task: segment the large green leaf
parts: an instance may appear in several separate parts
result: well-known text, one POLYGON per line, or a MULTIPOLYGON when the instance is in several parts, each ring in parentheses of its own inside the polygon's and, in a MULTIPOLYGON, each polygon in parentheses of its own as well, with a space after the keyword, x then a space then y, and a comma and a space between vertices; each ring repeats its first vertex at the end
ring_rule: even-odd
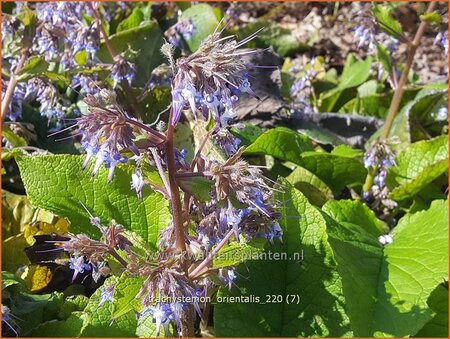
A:
POLYGON ((284 127, 276 127, 278 128, 271 129, 261 135, 250 145, 245 150, 244 154, 261 154, 270 155, 280 159, 299 164, 301 152, 309 151, 313 151, 313 147, 309 138, 304 135, 284 127))
POLYGON ((138 199, 135 192, 130 189, 130 182, 133 169, 131 165, 126 164, 116 169, 113 179, 110 184, 107 184, 107 170, 102 168, 95 177, 91 176, 90 169, 93 165, 82 171, 83 156, 60 155, 43 155, 45 156, 23 157, 17 160, 29 199, 35 205, 49 210, 61 216, 66 217, 71 221, 70 230, 75 233, 81 232, 94 237, 99 237, 100 233, 98 229, 90 224, 89 216, 82 206, 83 203, 94 216, 99 217, 104 224, 108 224, 112 218, 121 224, 127 229, 134 231, 150 244, 156 244, 158 232, 168 224, 170 216, 167 206, 167 201, 159 194, 147 188, 143 189, 143 200, 138 199))
POLYGON ((337 269, 343 281, 343 290, 346 300, 345 304, 355 336, 371 336, 369 318, 374 311, 377 293, 378 279, 382 261, 383 251, 377 239, 382 233, 382 224, 366 206, 356 201, 345 200, 341 201, 328 201, 322 209, 339 223, 330 223, 329 232, 329 242, 333 249, 338 265, 337 269))
POLYGON ((317 152, 305 152, 302 155, 299 165, 305 168, 318 177, 336 193, 338 193, 347 186, 361 185, 364 181, 368 171, 366 170, 359 159, 333 154, 317 152))
POLYGON ((433 291, 427 301, 430 308, 436 313, 434 317, 414 336, 419 337, 448 337, 449 332, 448 329, 448 281, 445 283, 439 284, 433 291))
POLYGON ((327 220, 325 215, 310 204, 304 195, 287 184, 285 192, 279 194, 278 200, 286 202, 283 211, 285 216, 280 223, 284 231, 283 243, 266 249, 273 254, 285 255, 290 259, 280 260, 255 260, 247 262, 240 270, 242 275, 236 282, 240 289, 233 287, 231 291, 226 288, 221 289, 218 297, 242 297, 253 298, 253 302, 233 302, 219 299, 215 309, 215 332, 217 336, 246 337, 349 336, 351 331, 347 316, 343 310, 342 286, 341 281, 335 269, 336 265, 326 234, 327 220), (281 297, 282 301, 267 302, 272 296, 281 297), (304 257, 303 261, 297 260, 302 252, 304 257), (260 298, 259 302, 254 298, 260 298))
POLYGON ((197 50, 201 43, 206 37, 214 32, 218 27, 220 21, 222 17, 222 13, 220 9, 213 7, 206 3, 202 4, 198 4, 190 7, 183 12, 180 18, 182 20, 190 20, 192 23, 194 28, 193 29, 192 36, 188 39, 185 40, 192 53, 197 50))
POLYGON ((392 233, 393 243, 385 247, 383 264, 381 268, 380 276, 385 278, 379 283, 378 296, 379 301, 373 317, 372 330, 374 334, 385 333, 398 337, 405 336, 415 333, 432 317, 432 312, 427 305, 427 299, 436 285, 448 278, 448 202, 441 200, 432 203, 430 209, 403 217, 392 233))
POLYGON ((322 206, 328 199, 332 199, 333 195, 331 189, 320 179, 315 175, 306 169, 299 166, 294 169, 290 175, 285 178, 292 184, 292 185, 303 193, 307 197, 311 204, 318 206, 322 206))
POLYGON ((426 300, 437 284, 448 276, 448 227, 447 223, 448 213, 446 201, 434 201, 429 210, 413 214, 408 214, 402 218, 392 233, 393 242, 383 248, 378 242, 377 237, 383 232, 382 224, 366 207, 357 202, 347 201, 329 202, 322 208, 339 223, 329 223, 329 240, 336 258, 338 271, 342 279, 347 311, 355 335, 363 337, 380 336, 391 336, 400 337, 414 334, 431 319, 433 313, 426 304, 426 300))
POLYGON ((391 184, 392 188, 391 197, 396 200, 402 200, 410 198, 442 174, 446 172, 448 168, 448 136, 444 135, 431 140, 421 141, 413 144, 400 153, 396 159, 397 166, 393 167, 390 173, 390 177, 395 181, 395 186, 391 184))
MULTIPOLYGON (((142 87, 146 84, 150 76, 151 71, 163 61, 160 49, 163 43, 163 35, 157 23, 153 21, 150 21, 133 28, 122 31, 110 36, 110 42, 113 48, 116 53, 131 52, 136 52, 137 56, 133 61, 135 63, 137 72, 136 75, 135 85, 142 87)), ((112 58, 105 44, 103 43, 97 55, 102 62, 109 63, 113 62, 112 58)))

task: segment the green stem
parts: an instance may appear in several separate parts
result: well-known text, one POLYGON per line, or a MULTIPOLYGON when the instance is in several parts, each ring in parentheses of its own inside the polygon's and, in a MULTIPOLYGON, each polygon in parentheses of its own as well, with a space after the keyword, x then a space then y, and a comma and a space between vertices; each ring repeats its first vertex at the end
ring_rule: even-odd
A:
MULTIPOLYGON (((414 61, 415 54, 425 30, 427 24, 426 21, 422 20, 419 26, 412 42, 409 43, 407 59, 396 88, 389 108, 384 127, 381 134, 380 139, 382 141, 388 138, 397 112, 403 96, 406 83, 407 83, 408 75, 414 61)), ((372 187, 375 176, 378 170, 379 163, 378 163, 370 169, 362 190, 366 193, 372 187)), ((436 2, 430 2, 428 6, 427 13, 432 12, 436 6, 436 2)))

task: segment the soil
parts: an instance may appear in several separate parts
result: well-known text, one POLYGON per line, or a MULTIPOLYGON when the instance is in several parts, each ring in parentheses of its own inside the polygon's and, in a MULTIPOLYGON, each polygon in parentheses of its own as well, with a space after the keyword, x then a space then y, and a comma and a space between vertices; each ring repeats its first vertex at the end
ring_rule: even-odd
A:
MULTIPOLYGON (((328 67, 333 67, 340 69, 343 65, 348 54, 353 52, 363 58, 368 52, 365 48, 358 48, 354 38, 353 30, 360 21, 362 16, 369 16, 370 3, 362 2, 341 3, 335 2, 284 2, 280 3, 266 2, 235 2, 231 3, 217 3, 232 15, 234 23, 242 26, 248 23, 263 18, 269 22, 277 22, 283 27, 291 30, 296 38, 302 43, 314 42, 310 51, 296 54, 297 58, 311 58, 319 55, 323 56, 328 67)), ((436 8, 445 21, 440 28, 431 27, 427 29, 416 54, 413 70, 417 73, 423 83, 447 80, 448 63, 443 47, 435 44, 434 41, 438 31, 446 29, 448 20, 448 2, 439 2, 436 8)), ((407 3, 395 10, 395 14, 402 26, 403 30, 409 38, 413 39, 419 20, 417 11, 423 12, 426 8, 426 3, 407 3)), ((402 43, 394 55, 394 59, 400 64, 406 59, 406 44, 402 43)))

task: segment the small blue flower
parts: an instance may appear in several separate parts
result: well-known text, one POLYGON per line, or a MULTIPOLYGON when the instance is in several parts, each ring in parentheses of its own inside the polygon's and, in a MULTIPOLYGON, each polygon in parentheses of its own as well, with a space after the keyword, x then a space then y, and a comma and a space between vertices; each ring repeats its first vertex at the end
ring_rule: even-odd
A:
POLYGON ((278 223, 276 223, 272 225, 266 233, 265 236, 272 245, 274 243, 273 240, 273 239, 278 238, 281 242, 282 240, 283 231, 282 229, 278 223))
POLYGON ((219 269, 219 278, 224 284, 228 285, 229 290, 231 290, 232 286, 237 278, 237 276, 234 270, 234 269, 229 268, 227 269, 219 269))
POLYGON ((91 269, 91 265, 86 263, 85 264, 85 260, 83 256, 78 256, 80 257, 71 257, 69 260, 69 268, 73 270, 74 270, 73 279, 72 277, 72 282, 74 281, 79 273, 83 273, 86 271, 90 271, 91 269))
POLYGON ((121 56, 113 65, 111 69, 111 76, 114 82, 113 87, 117 87, 117 85, 123 81, 127 81, 130 86, 136 75, 136 68, 134 64, 126 60, 121 56))
POLYGON ((115 289, 115 284, 110 284, 109 286, 100 288, 101 292, 100 300, 98 306, 99 307, 105 303, 106 302, 113 302, 113 298, 115 289))
POLYGON ((165 303, 163 304, 159 304, 156 306, 151 306, 149 307, 141 313, 141 316, 148 314, 151 314, 153 317, 153 322, 155 323, 156 331, 156 336, 160 335, 161 326, 163 326, 166 336, 169 336, 169 331, 168 326, 170 322, 174 317, 173 311, 170 304, 165 303))
POLYGON ((136 172, 132 174, 131 189, 133 189, 135 190, 137 194, 139 199, 142 199, 142 190, 145 185, 145 182, 140 171, 138 169, 136 172))

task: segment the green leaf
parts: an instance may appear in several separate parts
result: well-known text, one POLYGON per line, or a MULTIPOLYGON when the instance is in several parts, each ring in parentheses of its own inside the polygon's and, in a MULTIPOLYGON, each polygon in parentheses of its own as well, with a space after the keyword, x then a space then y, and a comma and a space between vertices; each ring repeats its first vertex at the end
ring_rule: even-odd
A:
POLYGON ((364 154, 360 149, 355 149, 348 145, 343 144, 343 145, 336 146, 331 152, 331 154, 332 154, 345 157, 361 159, 363 158, 364 154))
POLYGON ((157 333, 156 324, 153 319, 153 316, 150 312, 146 314, 139 317, 137 326, 136 330, 136 334, 138 337, 145 338, 155 338, 157 337, 157 333))
POLYGON ((284 57, 293 55, 298 51, 311 49, 310 45, 300 42, 298 38, 293 33, 291 29, 287 29, 270 19, 262 18, 255 22, 239 28, 234 29, 233 32, 238 38, 238 40, 242 40, 262 28, 263 28, 253 40, 244 45, 249 48, 257 48, 272 47, 279 56, 284 57))
POLYGON ((218 252, 214 258, 213 263, 213 268, 221 268, 225 267, 234 266, 251 259, 258 255, 262 252, 267 241, 264 239, 259 238, 255 238, 248 243, 241 241, 240 243, 236 242, 232 242, 225 246, 218 252))
POLYGON ((376 42, 377 52, 377 58, 383 67, 385 72, 386 72, 390 75, 391 75, 393 70, 390 55, 387 49, 384 45, 377 43, 376 42))
POLYGON ((381 268, 381 272, 386 281, 379 285, 379 304, 374 315, 373 331, 375 335, 379 332, 387 333, 397 337, 407 336, 418 331, 432 317, 432 312, 426 304, 426 300, 437 284, 448 278, 448 201, 439 200, 432 203, 429 210, 405 215, 394 229, 392 235, 394 242, 386 246, 384 252, 385 259, 381 268))
POLYGON ((245 123, 243 128, 238 128, 234 127, 230 128, 230 132, 235 136, 241 140, 243 146, 244 145, 248 145, 254 142, 259 136, 263 134, 263 130, 259 127, 251 124, 249 123, 245 123))
POLYGON ((61 319, 66 320, 70 317, 73 312, 83 311, 87 305, 90 299, 83 295, 77 295, 75 296, 71 296, 67 298, 61 306, 60 311, 59 309, 58 317, 61 319))
POLYGON ((306 169, 300 166, 295 168, 290 175, 286 177, 287 182, 288 181, 296 188, 300 191, 307 197, 311 204, 318 206, 322 206, 327 200, 333 198, 333 194, 330 188, 320 179, 315 175, 306 169))
MULTIPOLYGON (((392 100, 393 91, 388 93, 379 93, 363 97, 357 97, 349 101, 343 106, 338 111, 344 113, 349 113, 380 118, 386 118, 389 107, 392 100)), ((410 89, 405 91, 400 104, 401 108, 414 99, 418 91, 417 89, 410 89)))
POLYGON ((135 7, 132 12, 127 18, 120 22, 118 26, 117 27, 117 32, 119 32, 138 27, 145 18, 144 19, 144 14, 140 8, 139 7, 135 7))
MULTIPOLYGON (((32 75, 38 75, 47 70, 49 65, 49 63, 42 58, 38 56, 33 56, 29 58, 28 58, 24 65, 20 70, 18 73, 19 76, 32 75)), ((21 80, 20 76, 19 78, 19 82, 21 80)))
POLYGON ((88 213, 83 209, 83 203, 93 215, 99 217, 104 224, 108 224, 112 219, 121 224, 127 229, 135 232, 151 245, 155 246, 159 230, 167 226, 170 216, 165 199, 159 194, 147 188, 143 189, 143 199, 139 200, 136 195, 130 188, 130 183, 133 166, 126 164, 116 169, 113 180, 107 185, 107 169, 101 169, 95 177, 91 177, 90 170, 92 163, 85 171, 81 170, 83 156, 59 155, 23 157, 17 161, 28 196, 34 205, 47 209, 61 216, 67 217, 71 222, 70 230, 75 233, 83 233, 98 238, 100 234, 99 230, 90 224, 88 213))
POLYGON ((45 322, 34 328, 29 334, 29 336, 34 337, 79 337, 82 331, 86 325, 86 321, 88 316, 86 313, 80 312, 73 312, 67 320, 55 321, 51 321, 45 322))
POLYGON ((273 255, 277 254, 288 257, 283 260, 252 260, 241 266, 239 270, 243 276, 238 276, 236 283, 240 290, 234 287, 229 291, 225 287, 220 290, 214 314, 215 334, 220 337, 298 337, 314 336, 323 337, 351 336, 351 328, 344 310, 341 281, 335 269, 336 263, 326 235, 327 221, 326 216, 310 204, 305 196, 287 184, 286 189, 276 197, 286 203, 283 210, 285 216, 280 223, 283 229, 283 246, 277 242, 270 250, 273 255), (228 301, 223 297, 253 297, 253 302, 238 302, 228 301), (283 301, 268 303, 267 296, 281 296, 283 301), (300 253, 303 253, 304 260, 299 262, 300 253))
POLYGON ((23 147, 28 145, 27 141, 24 138, 17 134, 13 132, 7 124, 4 124, 3 128, 2 129, 2 136, 14 147, 23 147))
POLYGON ((314 150, 312 144, 308 137, 284 127, 276 127, 278 128, 271 129, 267 131, 260 136, 250 145, 245 149, 244 154, 259 154, 270 155, 280 159, 299 164, 301 153, 314 150))
POLYGON ((342 156, 333 154, 316 152, 305 152, 302 155, 299 165, 305 168, 319 178, 336 193, 338 193, 347 186, 362 185, 367 174, 367 170, 364 167, 359 159, 346 156, 342 156))
POLYGON ((204 3, 202 4, 198 4, 190 7, 185 10, 180 17, 181 20, 189 20, 192 22, 194 29, 192 35, 189 39, 186 39, 186 42, 191 52, 195 52, 199 47, 202 41, 216 30, 223 15, 220 9, 211 6, 208 4, 204 3))
POLYGON ((2 291, 10 287, 10 286, 19 285, 16 287, 19 287, 19 291, 22 287, 23 286, 25 286, 25 282, 21 279, 15 276, 13 273, 5 271, 2 271, 2 291))
POLYGON ((436 11, 431 11, 433 12, 428 12, 420 16, 420 19, 427 22, 427 24, 435 26, 437 26, 441 25, 442 21, 442 16, 436 11))
POLYGON ((22 7, 20 12, 17 16, 22 22, 26 27, 31 26, 35 26, 37 23, 38 19, 35 11, 31 10, 27 5, 22 7))
MULTIPOLYGON (((120 32, 110 36, 110 42, 115 52, 119 54, 124 52, 131 51, 136 52, 137 56, 133 61, 135 63, 137 72, 134 86, 143 87, 147 82, 153 69, 163 62, 163 58, 160 49, 163 43, 163 35, 157 23, 152 21, 140 26, 120 32)), ((97 55, 102 62, 109 63, 113 62, 112 58, 105 44, 103 43, 97 55)))
POLYGON ((384 226, 366 206, 356 201, 344 200, 342 201, 329 201, 323 206, 323 210, 339 223, 329 223, 329 242, 333 249, 338 265, 337 270, 342 278, 346 307, 355 336, 371 336, 370 328, 371 316, 374 311, 377 293, 378 279, 383 251, 376 238, 383 233, 384 226))
POLYGON ((184 192, 188 193, 193 196, 198 200, 202 202, 206 202, 211 200, 211 196, 212 188, 214 184, 214 180, 208 179, 204 177, 188 177, 184 178, 180 176, 177 180, 179 186, 184 192))
POLYGON ((413 144, 398 155, 396 159, 397 166, 393 167, 389 174, 389 181, 391 188, 391 198, 397 200, 404 200, 412 197, 428 184, 447 171, 448 167, 448 136, 444 135, 430 140, 421 141, 413 144), (395 185, 393 188, 392 181, 395 181, 395 185))
POLYGON ((366 59, 361 61, 357 60, 353 54, 350 54, 347 58, 344 67, 339 83, 335 91, 341 91, 345 89, 355 87, 360 85, 366 81, 369 76, 372 62, 373 61, 371 57, 367 57, 366 59))
POLYGON ((427 303, 429 306, 435 313, 434 317, 414 336, 417 337, 441 337, 443 338, 448 336, 448 281, 445 283, 439 284, 433 291, 428 298, 427 303))
POLYGON ((362 204, 352 201, 330 201, 322 208, 339 223, 329 223, 328 233, 330 245, 332 246, 339 274, 342 278, 346 307, 355 336, 365 337, 382 336, 404 337, 415 333, 432 318, 433 313, 426 304, 426 300, 437 284, 448 277, 448 209, 446 201, 434 201, 429 210, 405 215, 391 234, 394 242, 383 247, 379 244, 377 238, 383 231, 384 225, 362 204))
POLYGON ((138 276, 133 277, 123 273, 118 280, 115 286, 114 299, 112 304, 113 310, 112 314, 114 318, 118 318, 127 313, 131 311, 139 312, 142 308, 142 305, 140 299, 136 299, 136 296, 143 285, 144 279, 138 276))
POLYGON ((352 200, 329 200, 321 209, 341 224, 349 223, 357 225, 368 235, 372 235, 374 239, 380 235, 388 231, 387 225, 376 217, 375 213, 364 204, 358 201, 352 200))
POLYGON ((336 87, 324 93, 322 98, 321 111, 328 112, 332 112, 338 106, 342 106, 352 98, 344 98, 345 90, 347 90, 358 86, 364 83, 369 78, 372 62, 372 58, 367 56, 365 60, 358 61, 353 54, 349 54, 346 60, 343 71, 338 84, 336 87), (344 102, 341 102, 343 98, 344 102))
POLYGON ((314 127, 309 128, 305 126, 305 128, 298 129, 297 131, 302 134, 309 137, 311 140, 321 144, 328 144, 334 146, 336 146, 344 143, 344 141, 336 134, 326 129, 321 129, 314 127))
POLYGON ((383 4, 372 4, 372 10, 374 15, 381 29, 385 32, 398 40, 402 40, 403 36, 404 36, 401 25, 393 16, 392 13, 393 8, 391 6, 383 4))
MULTIPOLYGON (((134 337, 135 335, 137 326, 136 313, 134 312, 123 313, 116 316, 113 311, 114 307, 114 303, 106 302, 99 307, 99 304, 102 290, 98 289, 90 298, 89 302, 84 311, 88 316, 86 319, 85 326, 81 334, 81 337, 134 337)), ((114 283, 115 277, 112 280, 111 278, 104 284, 114 283)), ((125 291, 120 287, 114 294, 114 300, 116 297, 116 293, 119 291, 125 291)))

